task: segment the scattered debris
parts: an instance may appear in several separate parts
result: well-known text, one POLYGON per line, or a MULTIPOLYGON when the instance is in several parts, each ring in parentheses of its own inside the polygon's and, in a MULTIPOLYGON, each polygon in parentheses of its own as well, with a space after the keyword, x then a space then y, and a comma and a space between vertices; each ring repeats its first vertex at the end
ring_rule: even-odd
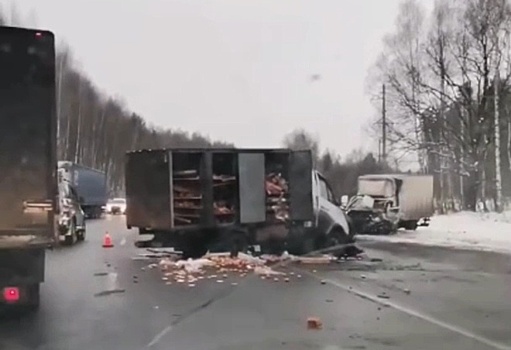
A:
POLYGON ((101 272, 97 273, 94 273, 94 276, 106 276, 109 274, 106 272, 101 272))
POLYGON ((326 282, 325 280, 321 280, 320 282, 323 286, 324 284, 325 286, 326 282))
POLYGON ((366 279, 366 276, 365 275, 361 275, 361 276, 362 279, 366 279))
POLYGON ((406 294, 410 294, 411 292, 411 290, 407 288, 405 288, 404 291, 406 294))
POLYGON ((115 290, 110 290, 99 292, 94 294, 95 297, 107 296, 107 295, 119 293, 123 293, 126 291, 123 289, 113 289, 115 290))
MULTIPOLYGON (((276 282, 282 280, 288 283, 291 281, 290 277, 295 277, 300 280, 303 276, 293 271, 288 272, 277 271, 276 268, 281 270, 286 268, 283 263, 289 262, 314 265, 327 264, 337 260, 331 255, 325 255, 310 257, 296 257, 286 252, 279 256, 273 255, 264 255, 257 257, 241 252, 235 257, 231 257, 230 252, 214 253, 208 253, 201 258, 195 259, 179 260, 179 253, 174 251, 167 251, 148 249, 149 252, 159 257, 158 263, 152 263, 142 268, 142 270, 159 268, 163 275, 161 279, 166 282, 171 281, 181 284, 184 283, 196 285, 201 281, 210 279, 214 279, 218 283, 223 283, 227 280, 233 279, 232 283, 237 283, 235 278, 242 278, 251 273, 260 276, 261 280, 270 280, 276 282)), ((311 273, 316 273, 317 269, 313 269, 311 273)), ((322 284, 326 284, 326 281, 321 281, 322 284)))
POLYGON ((326 299, 325 301, 328 303, 332 303, 334 301, 331 299, 326 299))
POLYGON ((274 276, 281 275, 285 275, 284 273, 277 271, 274 270, 269 267, 265 266, 256 266, 254 269, 254 273, 258 275, 263 275, 267 276, 274 275, 274 276))
POLYGON ((317 330, 321 329, 323 325, 321 320, 317 317, 309 317, 307 320, 307 328, 310 330, 317 330))
POLYGON ((378 293, 377 297, 383 299, 387 299, 391 298, 387 295, 383 293, 379 294, 378 293))
POLYGON ((380 258, 371 258, 370 261, 373 262, 381 262, 384 260, 380 258))
MULTIPOLYGON (((335 260, 335 258, 329 255, 325 256, 315 257, 296 257, 295 260, 303 264, 328 264, 335 260)), ((315 272, 315 270, 312 271, 315 272)))

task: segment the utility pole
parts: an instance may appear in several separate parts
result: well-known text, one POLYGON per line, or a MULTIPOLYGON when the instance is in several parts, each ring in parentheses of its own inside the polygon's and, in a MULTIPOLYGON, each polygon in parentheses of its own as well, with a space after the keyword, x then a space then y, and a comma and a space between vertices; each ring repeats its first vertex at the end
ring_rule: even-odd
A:
POLYGON ((494 126, 495 148, 495 167, 496 165, 495 173, 496 195, 496 211, 499 212, 502 210, 502 192, 501 169, 500 144, 500 127, 499 104, 499 81, 500 79, 498 70, 495 75, 494 82, 494 126))
POLYGON ((382 153, 382 160, 385 164, 386 162, 386 155, 387 157, 386 148, 386 132, 387 134, 386 127, 386 89, 385 84, 383 84, 382 89, 382 153))
POLYGON ((381 145, 382 141, 380 137, 378 140, 378 163, 381 163, 382 158, 381 151, 381 145))

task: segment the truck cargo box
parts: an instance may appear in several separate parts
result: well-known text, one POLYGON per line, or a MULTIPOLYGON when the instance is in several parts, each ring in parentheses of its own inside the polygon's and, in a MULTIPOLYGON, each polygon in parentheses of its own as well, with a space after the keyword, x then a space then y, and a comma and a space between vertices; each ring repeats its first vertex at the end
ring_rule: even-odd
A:
POLYGON ((145 150, 126 153, 126 174, 127 226, 160 231, 165 231, 239 224, 280 223, 284 217, 292 221, 307 221, 313 219, 312 186, 312 159, 309 151, 294 152, 284 149, 169 149, 165 150, 145 150), (271 192, 271 182, 286 188, 286 193, 271 192))
POLYGON ((52 242, 54 238, 54 211, 57 193, 56 176, 57 165, 56 156, 55 62, 54 39, 52 32, 38 31, 17 28, 1 27, 0 36, 0 75, 0 248, 44 244, 52 242))
POLYGON ((431 217, 434 213, 433 192, 433 176, 429 175, 407 175, 401 177, 402 181, 402 185, 400 193, 400 205, 402 214, 401 218, 403 221, 414 220, 431 217))

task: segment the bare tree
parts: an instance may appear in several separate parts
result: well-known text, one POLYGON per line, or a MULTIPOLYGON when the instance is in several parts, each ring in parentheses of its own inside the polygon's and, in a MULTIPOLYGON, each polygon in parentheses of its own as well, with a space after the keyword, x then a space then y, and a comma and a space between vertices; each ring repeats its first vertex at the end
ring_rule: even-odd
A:
POLYGON ((297 129, 285 136, 283 143, 285 147, 295 150, 311 150, 314 164, 317 164, 320 158, 320 149, 319 140, 307 131, 303 129, 297 129))
POLYGON ((496 169, 500 160, 500 142, 496 143, 502 123, 498 120, 500 108, 497 95, 502 95, 500 90, 495 90, 496 76, 501 77, 501 84, 507 85, 509 81, 509 46, 507 42, 511 17, 509 13, 509 3, 505 0, 438 0, 431 14, 426 38, 417 31, 414 37, 411 30, 403 36, 403 23, 417 22, 417 15, 412 11, 403 11, 415 2, 408 0, 403 2, 398 18, 396 32, 385 39, 385 65, 381 60, 376 63, 379 76, 386 80, 393 107, 388 113, 388 118, 393 122, 389 131, 393 136, 396 147, 418 152, 420 161, 426 159, 426 170, 435 175, 435 191, 440 209, 453 209, 455 197, 462 199, 467 208, 475 210, 478 197, 486 204, 487 192, 497 193, 495 184, 499 182, 496 169), (408 56, 402 56, 402 47, 413 48, 408 56), (493 169, 489 163, 489 155, 493 151, 495 163, 493 169), (415 127, 415 138, 410 138, 412 122, 415 127), (415 38, 416 45, 410 45, 410 37, 415 38), (487 181, 490 177, 498 181, 487 181))

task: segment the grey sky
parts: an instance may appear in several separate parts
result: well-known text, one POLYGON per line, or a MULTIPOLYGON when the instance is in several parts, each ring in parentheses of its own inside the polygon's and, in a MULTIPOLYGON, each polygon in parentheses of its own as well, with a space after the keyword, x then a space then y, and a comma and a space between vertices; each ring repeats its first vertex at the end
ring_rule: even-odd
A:
MULTIPOLYGON (((375 112, 365 94, 364 83, 368 68, 380 51, 382 36, 392 29, 399 0, 133 0, 16 0, 17 12, 39 26, 53 31, 70 45, 82 68, 101 89, 109 94, 122 97, 128 107, 156 125, 202 132, 213 138, 235 142, 239 146, 273 147, 279 145, 285 133, 296 127, 303 127, 320 137, 322 147, 329 147, 344 155, 357 146, 376 151, 376 142, 368 141, 362 129, 375 112)), ((10 8, 11 0, 0 0, 4 10, 10 8)))

